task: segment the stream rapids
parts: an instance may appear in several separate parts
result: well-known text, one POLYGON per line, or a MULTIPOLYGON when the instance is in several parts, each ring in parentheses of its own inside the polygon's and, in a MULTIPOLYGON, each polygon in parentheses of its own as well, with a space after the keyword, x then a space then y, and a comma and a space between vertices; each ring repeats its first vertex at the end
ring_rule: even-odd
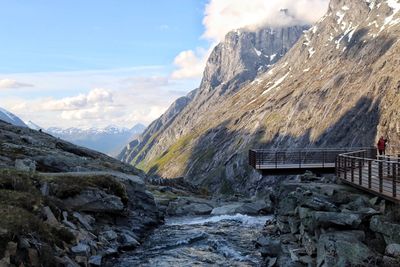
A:
POLYGON ((266 221, 272 218, 269 216, 259 216, 255 217, 239 214, 234 215, 229 215, 194 217, 179 217, 166 219, 165 224, 156 229, 136 251, 124 253, 121 257, 112 262, 112 266, 125 267, 131 266, 156 267, 172 266, 176 267, 185 266, 260 266, 262 261, 261 254, 255 249, 254 242, 260 235, 262 229, 266 221))

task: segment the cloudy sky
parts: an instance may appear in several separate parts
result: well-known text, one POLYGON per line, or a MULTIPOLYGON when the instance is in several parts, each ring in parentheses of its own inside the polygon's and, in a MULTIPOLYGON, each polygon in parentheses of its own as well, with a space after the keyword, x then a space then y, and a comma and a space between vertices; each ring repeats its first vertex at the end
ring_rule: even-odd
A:
POLYGON ((128 127, 140 122, 146 125, 163 113, 174 100, 198 86, 207 57, 212 49, 229 30, 245 27, 251 29, 267 25, 278 26, 300 23, 312 23, 319 19, 327 10, 329 0, 159 0, 147 1, 125 0, 33 0, 25 1, 3 0, 0 20, 0 59, 0 106, 16 114, 26 121, 30 120, 44 127, 102 127, 112 124, 128 127), (293 18, 282 17, 281 8, 289 8, 293 18))

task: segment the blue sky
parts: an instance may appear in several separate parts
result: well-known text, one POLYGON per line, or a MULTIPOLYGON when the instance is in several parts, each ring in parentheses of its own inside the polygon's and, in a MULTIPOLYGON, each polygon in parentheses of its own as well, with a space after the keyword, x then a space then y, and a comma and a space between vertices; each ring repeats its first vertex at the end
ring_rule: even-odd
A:
POLYGON ((285 26, 279 20, 281 8, 290 8, 297 21, 313 22, 325 13, 329 0, 167 0, 140 1, 134 0, 0 0, 0 107, 7 109, 26 121, 30 120, 44 128, 51 127, 105 127, 111 124, 120 126, 131 127, 137 123, 149 124, 163 113, 173 101, 199 86, 206 61, 214 46, 223 39, 226 33, 234 29, 243 28, 254 29, 270 25, 285 26))
POLYGON ((0 41, 1 45, 0 56, 4 64, 0 65, 0 73, 35 72, 63 71, 95 69, 126 68, 134 66, 159 65, 169 65, 178 53, 186 49, 200 45, 204 45, 207 41, 199 38, 203 31, 202 23, 205 1, 193 0, 144 1, 124 0, 37 0, 33 1, 11 0, 7 1, 2 0, 0 15, 0 41))

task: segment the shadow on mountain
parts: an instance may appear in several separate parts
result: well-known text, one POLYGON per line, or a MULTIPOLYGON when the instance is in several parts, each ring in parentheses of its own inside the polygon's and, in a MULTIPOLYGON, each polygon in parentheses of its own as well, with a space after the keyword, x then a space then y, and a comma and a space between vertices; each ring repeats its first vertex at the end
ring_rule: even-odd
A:
POLYGON ((256 190, 260 185, 267 186, 269 182, 274 183, 274 178, 264 179, 248 165, 248 150, 253 148, 272 149, 301 148, 342 147, 365 147, 374 145, 380 116, 379 100, 373 102, 369 97, 362 97, 353 108, 352 108, 330 127, 313 141, 311 137, 312 128, 304 129, 304 134, 298 137, 276 133, 269 141, 263 141, 264 136, 268 135, 268 128, 259 128, 257 132, 252 134, 246 131, 233 131, 228 128, 232 125, 231 121, 226 121, 202 135, 192 152, 185 174, 185 180, 197 186, 205 188, 212 192, 219 192, 223 194, 231 194, 235 192, 250 192, 256 190))
POLYGON ((366 28, 361 28, 354 32, 354 34, 349 33, 343 40, 346 44, 346 49, 344 53, 345 58, 351 60, 358 62, 358 61, 362 61, 369 64, 372 64, 379 60, 397 41, 397 38, 386 35, 380 35, 374 38, 363 38, 367 36, 369 30, 366 28))

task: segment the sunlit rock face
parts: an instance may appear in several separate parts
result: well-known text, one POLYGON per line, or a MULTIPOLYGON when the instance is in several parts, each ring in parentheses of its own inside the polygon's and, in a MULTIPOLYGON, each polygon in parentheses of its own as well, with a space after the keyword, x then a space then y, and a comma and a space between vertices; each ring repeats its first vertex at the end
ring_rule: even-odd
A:
MULTIPOLYGON (((399 70, 399 37, 400 9, 397 1, 355 1, 333 0, 326 15, 302 35, 289 52, 276 62, 271 62, 263 55, 272 56, 268 46, 250 46, 261 36, 268 36, 268 31, 248 34, 236 31, 227 35, 226 40, 215 48, 207 65, 202 83, 196 95, 169 124, 140 144, 143 149, 139 149, 126 161, 164 177, 184 177, 194 184, 205 187, 214 192, 232 193, 236 191, 254 192, 270 180, 261 178, 248 167, 247 150, 254 147, 274 148, 299 147, 330 147, 367 146, 376 144, 376 136, 382 134, 388 137, 394 145, 399 143, 400 136, 399 115, 400 91, 399 70), (232 47, 232 57, 223 57, 232 47), (253 62, 252 69, 247 63, 253 62), (253 78, 254 70, 258 70, 253 78), (239 49, 245 47, 245 52, 239 49), (249 55, 241 58, 242 54, 249 55)), ((299 27, 294 30, 286 30, 285 36, 289 32, 303 32, 299 27)))

